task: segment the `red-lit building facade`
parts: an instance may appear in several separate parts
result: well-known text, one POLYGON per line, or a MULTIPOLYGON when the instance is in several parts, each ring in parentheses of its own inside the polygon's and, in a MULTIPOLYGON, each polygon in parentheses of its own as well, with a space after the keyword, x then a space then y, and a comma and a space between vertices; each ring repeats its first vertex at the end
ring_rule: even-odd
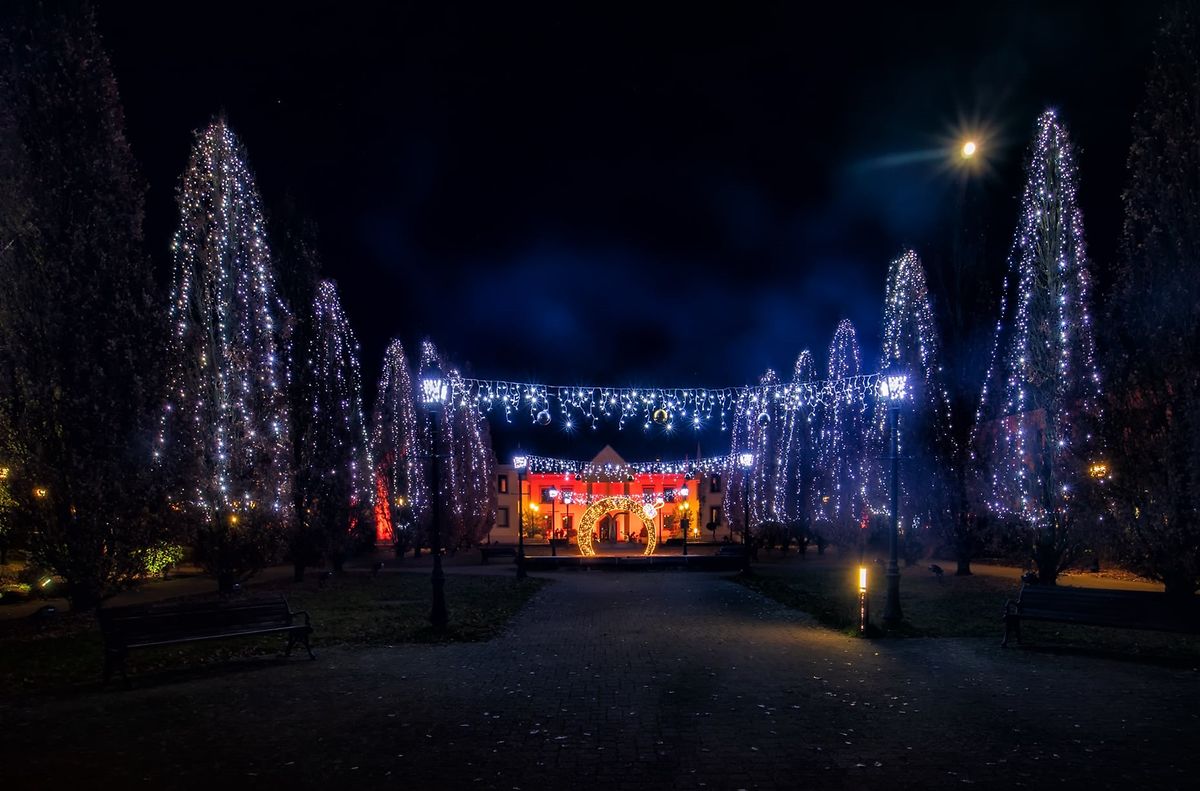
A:
POLYGON ((681 538, 686 525, 689 541, 721 540, 730 531, 723 512, 724 483, 720 474, 679 471, 641 471, 646 465, 630 465, 607 445, 592 461, 570 469, 547 470, 535 462, 521 475, 510 462, 496 466, 497 518, 489 539, 494 543, 516 543, 520 511, 525 515, 525 541, 536 543, 555 537, 576 546, 581 532, 590 537, 594 550, 645 549, 654 529, 658 545, 681 538), (706 528, 711 524, 718 526, 714 532, 706 528))

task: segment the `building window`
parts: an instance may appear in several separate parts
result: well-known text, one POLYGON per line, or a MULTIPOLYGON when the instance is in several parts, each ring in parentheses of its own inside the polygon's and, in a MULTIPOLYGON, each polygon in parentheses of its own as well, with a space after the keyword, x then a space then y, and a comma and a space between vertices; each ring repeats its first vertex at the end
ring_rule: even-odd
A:
POLYGON ((509 509, 506 507, 500 507, 497 509, 496 522, 496 527, 501 528, 507 528, 509 525, 509 509))
POLYGON ((710 493, 719 493, 721 490, 721 480, 719 475, 712 475, 710 478, 710 493))
POLYGON ((507 494, 509 490, 508 485, 508 477, 505 473, 497 476, 497 492, 501 494, 507 494))
POLYGON ((552 499, 549 494, 552 489, 557 487, 541 487, 541 502, 544 504, 548 504, 552 502, 552 499))
POLYGON ((654 486, 642 486, 642 495, 644 503, 650 504, 654 502, 656 493, 654 486))

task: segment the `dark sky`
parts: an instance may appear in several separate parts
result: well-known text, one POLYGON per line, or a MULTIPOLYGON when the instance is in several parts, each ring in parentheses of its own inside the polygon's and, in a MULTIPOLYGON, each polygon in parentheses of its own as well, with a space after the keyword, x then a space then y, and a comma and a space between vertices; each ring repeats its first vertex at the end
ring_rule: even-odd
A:
POLYGON ((1102 268, 1114 258, 1131 115, 1141 97, 1158 3, 829 4, 820 14, 800 3, 659 5, 479 3, 276 5, 252 3, 137 4, 97 0, 99 24, 113 57, 134 149, 149 181, 147 238, 164 272, 175 218, 173 190, 187 159, 192 131, 222 109, 246 145, 268 208, 277 215, 288 202, 317 224, 326 275, 336 279, 364 349, 364 372, 372 387, 388 337, 399 336, 410 350, 426 334, 477 375, 569 384, 724 385, 752 382, 767 365, 787 372, 800 348, 812 347, 821 367, 837 320, 851 318, 874 368, 886 263, 907 243, 932 262, 945 256, 961 186, 940 160, 903 155, 943 148, 963 118, 987 124, 991 174, 972 185, 997 280, 1016 219, 1023 151, 1039 111, 1056 106, 1080 146, 1081 197, 1092 254, 1102 268))

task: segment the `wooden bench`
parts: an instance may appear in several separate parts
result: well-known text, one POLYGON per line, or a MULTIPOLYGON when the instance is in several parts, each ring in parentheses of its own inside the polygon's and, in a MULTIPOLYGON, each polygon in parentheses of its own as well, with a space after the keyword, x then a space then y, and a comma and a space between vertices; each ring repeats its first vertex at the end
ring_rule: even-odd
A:
POLYGON ((723 544, 718 549, 717 556, 726 557, 739 557, 745 555, 745 550, 743 544, 723 544))
POLYGON ((302 611, 291 611, 286 598, 281 595, 273 598, 257 598, 248 600, 169 603, 100 609, 98 615, 104 642, 104 681, 108 682, 114 669, 120 668, 124 678, 124 661, 129 650, 213 639, 283 633, 288 634, 287 656, 298 641, 302 643, 311 659, 315 658, 310 648, 309 637, 312 631, 309 615, 302 611))
POLYGON ((1095 589, 1026 584, 1021 587, 1017 600, 1007 600, 1004 610, 1005 631, 1002 645, 1007 646, 1010 634, 1020 642, 1020 624, 1022 620, 1046 621, 1083 625, 1200 634, 1200 598, 1193 596, 1183 600, 1169 598, 1163 592, 1108 589, 1095 589))
POLYGON ((481 564, 487 564, 492 557, 511 557, 516 558, 517 554, 517 548, 512 546, 488 545, 480 545, 481 557, 481 564))

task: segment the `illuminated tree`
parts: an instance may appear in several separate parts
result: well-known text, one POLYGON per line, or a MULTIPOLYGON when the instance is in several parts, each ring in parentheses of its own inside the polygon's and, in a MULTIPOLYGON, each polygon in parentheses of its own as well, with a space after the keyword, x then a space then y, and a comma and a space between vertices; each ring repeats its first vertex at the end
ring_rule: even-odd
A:
POLYGON ((174 269, 169 314, 170 326, 169 387, 157 452, 168 474, 176 506, 184 510, 195 532, 198 558, 226 590, 238 579, 252 574, 274 558, 281 532, 291 517, 292 452, 286 388, 289 312, 277 295, 273 264, 258 193, 246 164, 244 149, 222 118, 199 133, 178 193, 180 222, 173 241, 174 269))
POLYGON ((1118 522, 1127 543, 1127 558, 1137 570, 1163 582, 1169 595, 1191 596, 1200 586, 1200 419, 1200 282, 1196 275, 1200 261, 1200 133, 1195 122, 1200 113, 1200 33, 1194 4, 1172 5, 1164 15, 1143 106, 1136 115, 1128 163, 1130 183, 1124 194, 1125 216, 1121 262, 1113 298, 1111 321, 1106 322, 1112 342, 1108 432, 1114 468, 1111 484, 1118 504, 1118 522))
MULTIPOLYGON (((799 399, 786 414, 779 461, 783 507, 781 517, 790 526, 802 553, 812 535, 812 513, 818 473, 815 416, 815 404, 799 399)), ((793 369, 792 386, 811 384, 815 379, 815 368, 811 353, 806 348, 798 356, 793 369)))
POLYGON ((411 504, 424 490, 424 464, 419 457, 419 424, 409 365, 401 341, 393 339, 386 350, 374 408, 371 445, 375 468, 375 515, 377 539, 393 542, 401 555, 409 546, 420 546, 411 504))
POLYGON ((150 309, 151 267, 142 247, 143 189, 126 137, 116 83, 90 7, 80 2, 10 4, 0 36, 0 196, 0 468, 7 469, 9 503, 0 503, 22 527, 29 526, 33 560, 63 577, 72 609, 87 610, 143 571, 142 550, 165 534, 146 465, 152 442, 160 315, 150 309))
MULTIPOLYGON (((947 516, 951 477, 950 466, 956 459, 950 400, 943 383, 940 344, 922 262, 914 251, 907 250, 891 262, 886 280, 882 350, 879 371, 902 370, 909 376, 909 401, 897 416, 903 460, 900 466, 899 519, 905 543, 905 555, 911 557, 920 551, 922 530, 946 528, 952 540, 956 535, 947 516)), ((877 398, 871 434, 872 499, 878 511, 890 509, 888 445, 888 402, 877 398)), ((963 541, 960 554, 960 573, 969 573, 970 546, 963 541)))
MULTIPOLYGON (((823 471, 819 500, 819 514, 831 524, 831 541, 843 549, 858 542, 861 527, 867 513, 865 497, 868 417, 866 413, 866 399, 849 396, 829 398, 819 409, 819 464, 823 471)), ((829 351, 829 380, 841 380, 857 376, 861 373, 861 356, 854 326, 847 320, 842 320, 837 327, 829 351)))
POLYGON ((1000 347, 1003 355, 998 370, 990 371, 985 391, 984 414, 996 421, 988 434, 992 506, 997 512, 1015 517, 1031 533, 1031 550, 1040 581, 1051 584, 1077 553, 1076 528, 1083 523, 1088 464, 1097 455, 1100 382, 1095 360, 1092 319, 1089 308, 1090 283, 1082 217, 1076 201, 1077 170, 1068 133, 1052 110, 1039 117, 1026 168, 1028 176, 1010 262, 1010 281, 1017 287, 1011 298, 1012 315, 1002 321, 1000 347))
POLYGON ((433 344, 427 340, 423 343, 419 372, 438 366, 449 380, 451 397, 437 423, 439 430, 435 439, 430 418, 424 415, 419 430, 420 454, 428 469, 434 453, 439 454, 440 497, 427 485, 414 489, 410 480, 415 515, 425 530, 432 518, 432 508, 439 507, 444 546, 452 548, 477 544, 495 519, 497 505, 494 485, 494 461, 486 421, 473 404, 454 395, 464 392, 463 381, 458 371, 446 368, 433 344))
POLYGON ((310 413, 304 433, 297 438, 302 447, 295 485, 299 488, 302 512, 296 515, 297 529, 307 536, 312 536, 328 562, 339 572, 353 545, 352 531, 357 525, 359 508, 372 500, 371 469, 366 422, 363 414, 358 343, 342 308, 335 284, 327 279, 318 284, 312 305, 311 332, 304 364, 310 373, 305 379, 305 403, 310 413))

